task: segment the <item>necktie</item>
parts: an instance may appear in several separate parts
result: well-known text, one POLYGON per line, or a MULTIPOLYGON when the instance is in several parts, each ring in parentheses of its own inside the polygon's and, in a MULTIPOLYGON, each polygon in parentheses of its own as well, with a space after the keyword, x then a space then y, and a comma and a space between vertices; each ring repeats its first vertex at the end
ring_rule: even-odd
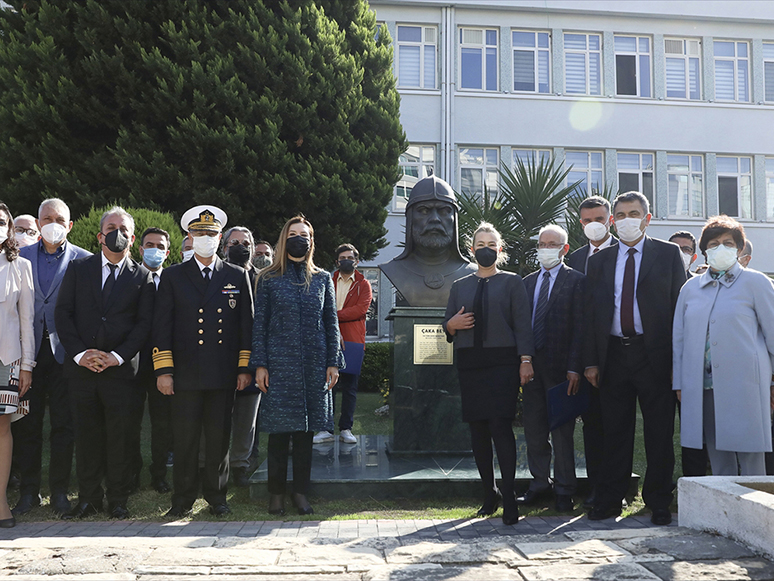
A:
POLYGON ((115 284, 115 274, 117 265, 109 263, 107 265, 110 271, 103 286, 102 291, 102 296, 103 306, 109 297, 115 284))
POLYGON ((599 250, 599 248, 597 247, 593 250, 592 254, 596 254, 599 250))
POLYGON ((204 279, 208 281, 210 278, 210 274, 211 270, 209 267, 205 267, 202 271, 204 279))
POLYGON ((548 305, 550 281, 550 273, 546 271, 543 275, 543 279, 539 293, 537 304, 535 308, 535 317, 533 327, 533 331, 536 351, 544 346, 546 341, 545 324, 545 318, 547 313, 548 305))
POLYGON ((159 276, 158 274, 154 272, 152 275, 152 277, 154 284, 156 287, 157 289, 159 282, 159 276))
POLYGON ((621 326, 623 337, 633 337, 636 333, 634 323, 634 303, 635 281, 635 261, 634 256, 637 251, 635 248, 631 248, 627 251, 629 255, 626 261, 622 288, 621 305, 621 326))

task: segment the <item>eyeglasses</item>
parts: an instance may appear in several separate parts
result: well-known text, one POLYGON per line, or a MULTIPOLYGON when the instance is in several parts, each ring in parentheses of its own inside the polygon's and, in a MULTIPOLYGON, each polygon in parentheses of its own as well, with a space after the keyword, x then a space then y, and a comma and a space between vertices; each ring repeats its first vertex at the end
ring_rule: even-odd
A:
POLYGON ((241 241, 236 239, 230 239, 227 244, 227 245, 232 247, 240 244, 248 248, 250 247, 250 241, 246 239, 246 240, 241 241))
POLYGON ((680 246, 681 251, 685 254, 688 255, 692 256, 695 252, 693 247, 689 246, 680 246))
MULTIPOLYGON (((713 249, 721 245, 720 244, 717 240, 712 240, 714 241, 710 241, 707 245, 707 249, 713 249)), ((733 241, 726 241, 722 244, 726 247, 732 249, 736 249, 737 247, 735 242, 733 241)))
POLYGON ((560 249, 564 247, 564 245, 563 244, 555 243, 539 243, 538 246, 539 249, 560 249))
POLYGON ((16 234, 26 234, 30 236, 37 236, 39 232, 35 229, 31 228, 15 227, 14 229, 16 234))

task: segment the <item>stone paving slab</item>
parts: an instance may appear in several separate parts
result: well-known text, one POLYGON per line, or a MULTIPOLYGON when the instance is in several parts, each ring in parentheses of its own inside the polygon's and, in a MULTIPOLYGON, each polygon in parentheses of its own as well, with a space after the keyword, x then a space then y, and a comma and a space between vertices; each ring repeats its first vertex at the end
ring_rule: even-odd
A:
POLYGON ((673 581, 771 581, 774 577, 774 563, 764 559, 698 561, 666 563, 656 563, 643 565, 662 579, 673 581))
POLYGON ((600 564, 561 564, 550 564, 538 567, 527 567, 519 568, 519 571, 527 581, 661 581, 663 580, 639 564, 604 563, 600 564))

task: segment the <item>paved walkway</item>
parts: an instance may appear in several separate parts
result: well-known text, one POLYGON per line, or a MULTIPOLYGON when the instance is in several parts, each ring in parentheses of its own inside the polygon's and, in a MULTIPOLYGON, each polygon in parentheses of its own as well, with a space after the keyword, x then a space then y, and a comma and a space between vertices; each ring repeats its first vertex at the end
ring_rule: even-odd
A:
POLYGON ((607 580, 611 581, 756 580, 774 580, 774 563, 727 539, 678 527, 653 527, 646 516, 590 523, 585 517, 527 517, 514 526, 503 526, 500 519, 327 521, 319 522, 188 522, 150 523, 125 521, 68 523, 64 522, 20 523, 14 529, 0 530, 0 575, 17 580, 70 580, 95 579, 164 581, 266 580, 316 579, 330 581, 517 579, 531 581, 607 580))

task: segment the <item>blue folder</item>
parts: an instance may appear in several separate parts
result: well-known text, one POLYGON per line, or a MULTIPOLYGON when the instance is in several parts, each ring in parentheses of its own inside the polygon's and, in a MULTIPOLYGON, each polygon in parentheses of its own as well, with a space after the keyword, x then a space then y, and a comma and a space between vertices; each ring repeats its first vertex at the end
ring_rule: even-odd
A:
POLYGON ((568 395, 567 390, 569 385, 569 381, 564 382, 550 388, 547 392, 547 398, 549 427, 551 431, 555 430, 569 421, 573 421, 587 410, 589 405, 589 383, 581 377, 579 389, 575 395, 568 395))
POLYGON ((345 361, 345 365, 344 368, 340 369, 340 373, 345 373, 355 375, 359 375, 361 371, 364 354, 365 345, 361 343, 351 342, 345 341, 343 353, 345 361))

